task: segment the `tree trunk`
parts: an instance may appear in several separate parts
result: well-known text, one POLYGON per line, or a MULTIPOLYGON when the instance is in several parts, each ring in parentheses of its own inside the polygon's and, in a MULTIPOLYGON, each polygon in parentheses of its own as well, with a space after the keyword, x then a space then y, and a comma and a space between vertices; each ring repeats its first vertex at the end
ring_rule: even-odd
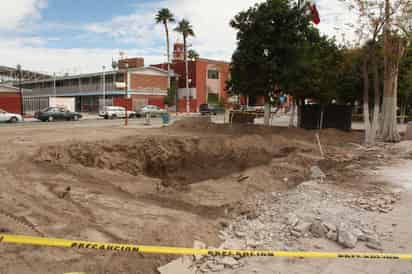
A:
POLYGON ((270 100, 266 100, 265 102, 264 109, 264 125, 266 126, 270 126, 271 110, 271 105, 269 101, 270 100))
POLYGON ((396 39, 390 38, 390 4, 389 0, 385 0, 385 16, 386 20, 384 30, 384 93, 382 107, 382 114, 381 137, 386 142, 400 142, 400 136, 398 131, 396 114, 397 108, 397 81, 398 73, 395 72, 394 59, 394 48, 396 43, 396 39))
POLYGON ((381 133, 383 140, 387 142, 400 142, 400 137, 397 126, 397 119, 396 115, 397 105, 397 98, 394 94, 394 89, 397 85, 396 81, 392 75, 390 78, 385 80, 385 92, 383 100, 383 112, 381 133))
POLYGON ((167 62, 168 80, 168 89, 172 88, 171 87, 171 81, 170 66, 171 62, 170 57, 170 41, 168 25, 167 23, 164 24, 166 33, 167 55, 167 62))
POLYGON ((372 143, 376 143, 376 138, 379 131, 380 114, 381 110, 380 108, 381 104, 381 96, 380 83, 378 67, 377 62, 376 50, 375 48, 373 54, 372 59, 373 72, 374 82, 374 99, 373 114, 370 140, 372 143))
POLYGON ((366 56, 363 61, 362 67, 363 83, 363 113, 364 119, 365 137, 365 142, 366 144, 370 144, 372 140, 371 139, 371 127, 370 122, 369 101, 369 84, 368 63, 368 59, 366 56))
POLYGON ((289 122, 289 126, 290 128, 294 127, 294 123, 296 114, 296 102, 295 98, 293 98, 292 103, 292 109, 289 122))

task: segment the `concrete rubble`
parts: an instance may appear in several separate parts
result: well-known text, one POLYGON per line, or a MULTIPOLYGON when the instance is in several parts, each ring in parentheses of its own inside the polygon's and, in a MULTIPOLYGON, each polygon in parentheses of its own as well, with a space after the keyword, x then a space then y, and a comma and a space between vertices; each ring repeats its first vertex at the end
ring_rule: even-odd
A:
MULTIPOLYGON (((255 196, 256 206, 256 218, 252 219, 248 216, 239 216, 231 222, 226 222, 219 234, 220 238, 223 242, 218 249, 265 250, 275 250, 292 251, 296 250, 307 251, 315 249, 324 249, 318 240, 323 239, 336 243, 344 249, 351 249, 362 246, 374 251, 383 251, 381 236, 386 239, 391 238, 390 234, 378 233, 376 226, 372 223, 367 223, 365 216, 369 214, 381 214, 378 208, 392 207, 398 200, 398 193, 384 193, 380 195, 369 195, 369 197, 357 197, 352 194, 336 191, 332 191, 320 181, 307 181, 295 188, 283 193, 259 194, 255 196), (358 205, 366 203, 370 205, 376 203, 377 211, 371 211, 358 205)), ((225 257, 221 258, 207 256, 197 257, 192 259, 198 273, 209 273, 220 272, 226 269, 235 269, 243 266, 245 259, 238 257, 225 257)), ((199 248, 205 248, 204 243, 198 242, 194 245, 199 248)))
POLYGON ((182 257, 173 261, 168 264, 158 268, 158 272, 161 274, 178 274, 176 273, 183 274, 196 274, 196 268, 193 267, 193 262, 191 258, 187 257, 182 257))

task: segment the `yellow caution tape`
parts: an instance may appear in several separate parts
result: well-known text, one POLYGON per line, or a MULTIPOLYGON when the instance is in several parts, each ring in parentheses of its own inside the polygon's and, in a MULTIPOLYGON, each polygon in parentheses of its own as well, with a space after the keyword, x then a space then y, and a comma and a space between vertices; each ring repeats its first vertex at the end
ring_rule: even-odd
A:
POLYGON ((187 248, 156 246, 132 245, 82 241, 75 241, 71 240, 47 238, 24 236, 0 234, 0 243, 55 247, 74 249, 90 249, 104 251, 110 251, 128 253, 141 253, 152 254, 175 255, 198 255, 221 256, 229 256, 252 257, 258 256, 269 257, 284 257, 307 258, 332 259, 359 259, 382 260, 412 260, 412 254, 392 254, 370 253, 345 253, 323 252, 290 252, 278 251, 238 250, 195 249, 193 248, 187 248))

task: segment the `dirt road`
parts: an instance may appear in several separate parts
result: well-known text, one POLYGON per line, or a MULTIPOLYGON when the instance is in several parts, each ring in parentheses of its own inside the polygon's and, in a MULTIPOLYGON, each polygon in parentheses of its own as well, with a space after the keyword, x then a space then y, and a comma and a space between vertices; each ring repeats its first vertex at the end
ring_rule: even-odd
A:
MULTIPOLYGON (((256 126, 241 127, 209 124, 201 119, 179 121, 169 128, 155 129, 126 128, 114 126, 85 127, 73 126, 69 123, 56 126, 5 127, 0 129, 0 228, 2 232, 74 239, 155 245, 192 246, 194 240, 200 240, 210 246, 218 246, 223 242, 218 233, 233 220, 240 217, 252 220, 258 217, 259 207, 256 203, 256 193, 287 193, 309 179, 311 166, 318 165, 339 182, 339 170, 355 161, 358 165, 367 166, 370 159, 363 159, 353 143, 359 143, 362 136, 358 133, 345 133, 329 130, 321 132, 321 140, 325 150, 334 160, 321 160, 314 133, 295 129, 267 128, 256 126)), ((88 273, 156 273, 156 268, 174 258, 164 256, 130 255, 126 256, 114 253, 106 253, 1 245, 0 273, 59 273, 81 271, 88 273)), ((356 167, 344 173, 351 180, 360 176, 356 167)), ((342 179, 345 192, 356 191, 356 187, 342 179)))

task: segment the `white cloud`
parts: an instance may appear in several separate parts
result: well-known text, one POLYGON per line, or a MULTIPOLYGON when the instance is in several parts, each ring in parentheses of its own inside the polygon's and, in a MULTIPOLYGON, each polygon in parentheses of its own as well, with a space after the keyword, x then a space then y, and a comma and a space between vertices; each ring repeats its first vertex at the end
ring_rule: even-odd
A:
POLYGON ((331 37, 335 35, 337 42, 345 42, 342 40, 348 41, 352 43, 358 39, 355 34, 354 28, 349 25, 353 24, 357 24, 358 16, 352 11, 350 11, 348 4, 342 1, 336 0, 317 0, 316 3, 320 14, 321 20, 319 27, 320 32, 327 35, 331 37))
POLYGON ((23 25, 31 20, 40 18, 40 13, 41 9, 45 7, 48 1, 44 0, 19 0, 7 1, 3 0, 1 4, 0 29, 4 31, 15 30, 19 28, 25 26, 23 25))
MULTIPOLYGON (((116 39, 119 39, 124 42, 133 42, 140 46, 152 46, 160 43, 164 52, 164 31, 162 26, 154 24, 154 18, 156 11, 160 8, 167 7, 174 13, 178 20, 185 18, 189 20, 193 25, 196 36, 189 41, 202 57, 215 58, 229 60, 235 48, 235 32, 229 25, 230 20, 240 11, 246 9, 257 2, 261 2, 262 0, 230 0, 225 1, 217 0, 203 0, 199 1, 185 0, 165 0, 154 4, 146 4, 143 6, 139 5, 139 10, 130 15, 113 17, 110 21, 91 24, 86 26, 87 30, 102 34, 106 34, 116 39)), ((171 37, 172 43, 182 39, 179 35, 171 30, 171 37)))
MULTIPOLYGON (((85 35, 89 33, 132 45, 137 50, 126 50, 127 56, 145 56, 146 64, 157 63, 165 61, 164 50, 165 46, 163 26, 154 24, 154 15, 159 8, 167 7, 174 12, 178 20, 185 18, 189 19, 197 36, 189 41, 202 57, 208 58, 221 59, 229 61, 236 46, 235 32, 229 25, 230 20, 240 11, 245 9, 262 0, 165 0, 143 4, 138 4, 133 7, 135 11, 123 16, 116 16, 105 22, 98 22, 79 27, 79 35, 85 35)), ((14 66, 19 62, 27 68, 39 71, 58 72, 73 72, 99 71, 103 65, 110 66, 112 58, 118 55, 120 49, 101 49, 98 44, 93 48, 54 49, 47 47, 47 39, 40 37, 22 37, 5 41, 0 38, 0 58, 2 64, 14 66)), ((338 41, 341 37, 339 33, 346 32, 346 39, 354 37, 344 23, 351 22, 355 24, 355 20, 346 7, 338 0, 316 0, 322 21, 319 27, 321 32, 330 35, 336 34, 338 41)), ((26 22, 40 18, 40 10, 46 4, 46 0, 16 0, 2 3, 2 15, 5 7, 8 18, 0 18, 0 30, 17 28, 26 22)), ((172 31, 172 43, 181 38, 172 31)))
MULTIPOLYGON (((22 45, 19 40, 0 44, 0 57, 3 65, 14 67, 19 63, 26 69, 49 74, 56 73, 60 75, 67 73, 74 74, 99 71, 104 64, 110 70, 112 58, 119 55, 119 49, 109 49, 93 48, 87 49, 83 48, 63 49, 56 49, 43 47, 22 45)), ((129 56, 145 56, 145 63, 147 64, 164 62, 165 60, 158 56, 154 56, 144 50, 134 50, 128 52, 129 56)))
MULTIPOLYGON (((193 25, 196 35, 190 42, 197 51, 204 57, 230 60, 232 54, 236 45, 235 32, 229 25, 230 20, 239 12, 263 0, 202 0, 198 1, 188 0, 164 0, 155 4, 146 4, 143 6, 139 5, 139 10, 130 15, 116 17, 107 22, 97 23, 87 26, 88 30, 103 34, 107 34, 114 38, 127 42, 134 42, 140 46, 153 45, 154 42, 161 42, 164 48, 164 35, 162 26, 155 26, 153 22, 154 15, 159 8, 167 7, 175 14, 178 19, 187 18, 193 25)), ((321 33, 331 36, 335 36, 337 40, 341 42, 343 38, 352 41, 355 37, 353 29, 347 26, 346 23, 354 23, 356 16, 351 13, 345 4, 338 0, 316 0, 322 21, 319 27, 321 33)), ((171 35, 173 42, 181 39, 176 33, 172 32, 171 35)))

